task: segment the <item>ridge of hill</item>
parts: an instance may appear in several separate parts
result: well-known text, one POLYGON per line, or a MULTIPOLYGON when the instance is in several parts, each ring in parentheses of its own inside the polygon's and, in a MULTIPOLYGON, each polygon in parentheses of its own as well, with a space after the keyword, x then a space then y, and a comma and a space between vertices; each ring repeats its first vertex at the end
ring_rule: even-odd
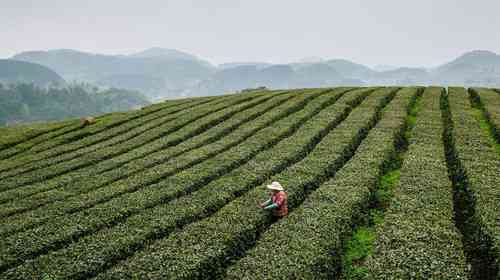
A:
POLYGON ((85 52, 69 50, 31 51, 15 55, 13 59, 38 63, 54 69, 68 81, 90 82, 101 86, 116 87, 140 91, 152 99, 177 96, 177 93, 209 77, 215 72, 215 68, 207 62, 197 59, 193 56, 173 50, 154 48, 130 56, 93 54, 85 52), (127 87, 121 86, 123 84, 127 87))
POLYGON ((60 85, 65 83, 64 79, 55 72, 47 67, 39 64, 28 62, 9 59, 0 59, 0 83, 16 83, 21 82, 28 83, 32 83, 38 86, 44 87, 48 85, 60 85))
POLYGON ((377 71, 361 64, 344 59, 322 59, 313 57, 289 64, 275 64, 260 62, 246 62, 224 63, 217 67, 191 54, 171 49, 151 48, 140 52, 129 55, 107 55, 93 54, 71 50, 53 50, 45 52, 36 51, 18 54, 13 58, 41 64, 53 69, 67 80, 88 81, 102 86, 122 88, 141 91, 152 99, 194 96, 217 95, 257 87, 280 88, 315 87, 349 85, 353 86, 366 85, 451 85, 500 87, 500 56, 492 52, 479 50, 466 53, 454 60, 430 70, 422 68, 404 67, 390 67, 383 71, 377 71))
POLYGON ((451 84, 461 84, 465 83, 470 86, 500 86, 500 55, 489 51, 478 50, 466 53, 452 61, 436 68, 432 74, 436 77, 435 80, 451 84))

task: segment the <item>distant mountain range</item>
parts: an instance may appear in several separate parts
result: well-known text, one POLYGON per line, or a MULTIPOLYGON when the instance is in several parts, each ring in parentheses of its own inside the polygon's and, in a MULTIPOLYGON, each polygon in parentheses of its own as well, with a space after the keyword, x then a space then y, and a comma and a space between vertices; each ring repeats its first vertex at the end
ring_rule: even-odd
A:
POLYGON ((433 69, 386 66, 382 65, 372 68, 343 59, 327 60, 315 57, 307 58, 294 63, 278 65, 262 62, 241 62, 227 63, 216 66, 191 54, 171 49, 152 48, 132 55, 110 55, 94 54, 71 50, 34 51, 21 53, 11 58, 15 60, 40 64, 52 69, 59 74, 67 81, 80 81, 93 83, 101 86, 123 88, 141 91, 152 99, 185 96, 214 95, 262 86, 277 88, 323 87, 345 85, 452 85, 500 87, 500 56, 490 51, 475 51, 469 52, 450 62, 433 69))
POLYGON ((71 50, 34 51, 21 53, 11 57, 15 60, 26 61, 43 65, 53 69, 68 81, 80 81, 93 83, 102 86, 139 90, 151 98, 174 96, 204 80, 209 78, 216 72, 216 68, 209 63, 189 54, 174 50, 153 48, 145 51, 130 55, 108 55, 94 54, 71 50))

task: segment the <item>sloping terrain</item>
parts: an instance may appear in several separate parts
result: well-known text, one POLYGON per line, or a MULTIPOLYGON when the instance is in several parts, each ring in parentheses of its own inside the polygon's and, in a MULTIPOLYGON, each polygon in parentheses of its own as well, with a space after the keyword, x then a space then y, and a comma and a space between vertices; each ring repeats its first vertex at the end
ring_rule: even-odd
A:
POLYGON ((60 85, 66 83, 61 76, 60 76, 52 70, 44 66, 39 64, 22 61, 18 61, 9 59, 0 59, 0 83, 5 83, 3 84, 22 82, 29 83, 33 83, 38 86, 56 85, 60 85))
POLYGON ((0 279, 488 279, 498 279, 500 259, 500 140, 498 136, 500 129, 500 92, 487 88, 394 87, 332 88, 267 91, 168 101, 125 113, 111 113, 97 118, 95 124, 83 126, 76 120, 42 126, 4 129, 0 139, 0 279), (256 206, 268 197, 265 185, 272 181, 282 182, 288 194, 289 216, 278 220, 256 206))

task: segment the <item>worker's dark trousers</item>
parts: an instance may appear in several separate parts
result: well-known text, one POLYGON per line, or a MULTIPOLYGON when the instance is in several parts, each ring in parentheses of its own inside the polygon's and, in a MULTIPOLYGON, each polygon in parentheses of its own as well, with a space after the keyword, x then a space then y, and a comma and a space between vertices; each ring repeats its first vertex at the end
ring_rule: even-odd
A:
POLYGON ((284 217, 276 216, 271 214, 271 222, 274 223, 283 218, 284 217))

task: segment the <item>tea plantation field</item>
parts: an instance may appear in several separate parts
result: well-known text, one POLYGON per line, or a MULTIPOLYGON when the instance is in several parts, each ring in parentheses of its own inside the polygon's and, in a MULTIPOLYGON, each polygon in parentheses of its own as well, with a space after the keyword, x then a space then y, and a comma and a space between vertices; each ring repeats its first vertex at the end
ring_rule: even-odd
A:
POLYGON ((98 116, 93 124, 84 126, 77 120, 13 128, 0 128, 0 279, 487 279, 500 279, 500 91, 486 88, 394 87, 344 88, 251 92, 222 96, 167 101, 135 111, 98 116), (264 186, 272 181, 279 181, 288 193, 289 216, 278 220, 257 206, 257 201, 265 201, 269 195, 264 186))

